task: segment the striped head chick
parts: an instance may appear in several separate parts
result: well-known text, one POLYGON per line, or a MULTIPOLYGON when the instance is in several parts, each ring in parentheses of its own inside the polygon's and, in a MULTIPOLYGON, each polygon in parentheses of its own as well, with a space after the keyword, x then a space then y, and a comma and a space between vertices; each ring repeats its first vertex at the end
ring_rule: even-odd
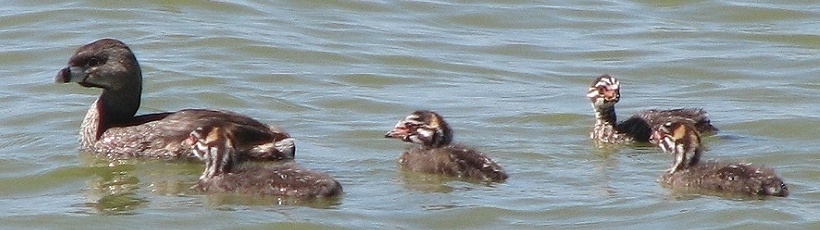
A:
POLYGON ((205 169, 200 177, 200 181, 204 181, 230 172, 236 164, 236 153, 230 131, 227 127, 213 123, 210 125, 196 127, 191 133, 189 137, 184 141, 192 147, 192 152, 196 157, 205 162, 205 169))
POLYGON ((668 122, 661 125, 652 134, 652 138, 664 152, 674 155, 674 161, 673 165, 669 170, 670 173, 685 169, 698 163, 702 153, 701 138, 699 133, 692 123, 687 120, 682 119, 677 121, 668 122))
POLYGON ((587 96, 590 100, 594 109, 599 110, 605 108, 614 106, 619 101, 620 97, 619 89, 620 85, 619 81, 615 77, 605 74, 596 78, 590 86, 588 91, 587 96))
POLYGON ((424 110, 419 110, 413 112, 396 124, 392 130, 385 134, 385 138, 393 138, 400 139, 406 142, 420 144, 427 147, 434 148, 444 147, 450 144, 453 138, 453 134, 449 126, 440 115, 432 111, 424 110))

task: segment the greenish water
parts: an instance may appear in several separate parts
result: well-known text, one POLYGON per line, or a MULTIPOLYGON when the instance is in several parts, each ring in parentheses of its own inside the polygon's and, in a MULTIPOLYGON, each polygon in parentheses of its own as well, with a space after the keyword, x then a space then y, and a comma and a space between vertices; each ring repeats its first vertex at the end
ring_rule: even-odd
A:
POLYGON ((820 82, 820 3, 811 0, 782 3, 725 1, 374 1, 232 1, 210 2, 160 1, 122 2, 88 1, 55 4, 48 1, 6 1, 0 12, 0 56, 2 84, 0 88, 0 176, 0 228, 61 228, 287 229, 366 228, 407 229, 443 228, 526 229, 671 228, 820 229, 820 107, 820 82), (187 190, 201 173, 200 164, 139 161, 106 162, 78 152, 77 134, 83 114, 100 91, 51 82, 77 47, 102 37, 118 38, 130 45, 140 59, 145 77, 142 113, 194 108, 216 108, 233 110, 285 128, 298 140, 298 162, 306 167, 330 173, 344 185, 345 196, 333 201, 301 202, 268 198, 195 194, 187 190), (648 108, 704 107, 721 133, 705 139, 708 159, 748 161, 773 167, 788 184, 791 194, 788 198, 749 200, 672 193, 654 182, 670 164, 669 156, 648 145, 599 150, 587 138, 594 118, 584 92, 595 76, 606 73, 619 77, 622 84, 621 118, 648 108), (509 171, 509 181, 489 186, 396 171, 395 160, 406 145, 381 137, 396 121, 415 109, 433 109, 444 115, 455 129, 457 140, 484 151, 509 171))

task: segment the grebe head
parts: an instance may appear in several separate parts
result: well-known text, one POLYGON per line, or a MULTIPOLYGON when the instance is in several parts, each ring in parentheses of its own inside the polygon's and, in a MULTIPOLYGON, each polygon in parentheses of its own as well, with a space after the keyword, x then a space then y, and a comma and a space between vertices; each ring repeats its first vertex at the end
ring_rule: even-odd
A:
POLYGON ((653 132, 651 139, 658 144, 663 151, 674 155, 675 161, 669 173, 686 168, 698 162, 702 151, 701 142, 701 138, 699 133, 690 120, 682 119, 677 121, 668 122, 661 125, 653 132))
POLYGON ((394 128, 385 135, 386 138, 393 138, 400 139, 406 142, 415 143, 434 148, 446 146, 452 141, 452 132, 449 126, 440 115, 434 112, 425 110, 419 110, 410 114, 396 124, 394 128))
POLYGON ((590 100, 592 104, 593 108, 602 108, 614 106, 619 100, 620 96, 619 89, 620 85, 618 80, 614 77, 606 74, 596 78, 590 86, 588 91, 587 96, 590 100))
POLYGON ((216 125, 209 125, 195 128, 190 134, 189 138, 184 141, 192 147, 192 152, 196 157, 205 162, 206 166, 204 171, 200 178, 202 180, 214 177, 226 173, 230 172, 236 162, 235 149, 233 145, 233 141, 230 135, 224 127, 216 125))
POLYGON ((101 39, 80 47, 70 59, 67 67, 58 72, 55 78, 55 82, 59 83, 76 82, 85 87, 93 87, 102 88, 106 90, 117 91, 122 89, 141 85, 142 76, 140 67, 135 56, 129 47, 122 42, 114 39, 101 39))

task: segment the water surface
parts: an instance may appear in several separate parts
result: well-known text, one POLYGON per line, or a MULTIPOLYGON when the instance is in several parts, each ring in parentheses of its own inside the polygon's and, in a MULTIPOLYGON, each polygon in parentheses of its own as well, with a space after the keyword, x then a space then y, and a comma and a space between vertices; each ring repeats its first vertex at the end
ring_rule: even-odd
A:
POLYGON ((820 111, 816 103, 820 98, 820 5, 814 1, 779 3, 735 1, 372 1, 219 1, 203 2, 169 1, 52 3, 47 1, 7 1, 0 13, 1 68, 0 127, 0 226, 4 228, 164 228, 187 229, 216 228, 345 228, 580 229, 603 228, 737 228, 820 229, 820 111), (103 37, 119 38, 131 46, 142 64, 145 81, 141 114, 187 108, 219 108, 240 112, 287 129, 298 141, 297 159, 302 166, 331 173, 344 185, 345 193, 340 199, 326 202, 296 202, 276 199, 197 194, 187 191, 202 170, 198 163, 99 160, 77 151, 77 134, 82 117, 100 91, 71 84, 54 84, 52 78, 79 46, 103 37), (758 200, 672 193, 655 182, 672 159, 651 146, 596 148, 587 137, 594 118, 584 92, 595 76, 606 73, 619 77, 622 84, 621 118, 648 108, 704 107, 721 133, 706 139, 706 159, 745 161, 772 166, 789 185, 790 197, 758 200), (382 138, 395 122, 416 108, 440 111, 454 128, 457 140, 484 151, 507 169, 511 179, 491 186, 397 171, 395 160, 406 144, 382 138))

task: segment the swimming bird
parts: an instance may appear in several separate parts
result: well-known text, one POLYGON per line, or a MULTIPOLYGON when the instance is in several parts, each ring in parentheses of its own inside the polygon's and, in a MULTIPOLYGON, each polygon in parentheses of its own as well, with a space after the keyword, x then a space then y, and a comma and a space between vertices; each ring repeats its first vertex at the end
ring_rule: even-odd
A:
POLYGON ((246 164, 237 159, 238 149, 246 148, 242 143, 236 142, 238 134, 244 133, 243 129, 248 128, 237 124, 220 120, 212 119, 190 132, 190 136, 184 141, 192 147, 193 155, 205 162, 205 168, 194 188, 203 192, 216 193, 220 192, 255 195, 264 195, 283 196, 300 198, 331 197, 341 194, 343 190, 341 184, 326 173, 318 172, 300 167, 292 161, 280 162, 269 162, 246 164))
POLYGON ((700 132, 705 133, 714 133, 718 131, 711 123, 707 113, 703 109, 697 108, 686 108, 667 110, 658 110, 654 109, 642 111, 623 121, 618 124, 614 106, 620 101, 620 83, 615 77, 608 75, 601 75, 595 79, 588 89, 587 96, 590 100, 595 113, 596 121, 594 126, 590 134, 590 138, 601 143, 613 143, 618 144, 638 142, 649 142, 652 130, 659 125, 669 121, 684 119, 692 120, 700 132))
POLYGON ((434 174, 438 174, 456 177, 483 181, 502 182, 508 178, 502 167, 486 156, 473 148, 466 147, 462 144, 452 144, 453 134, 447 122, 436 112, 425 110, 419 110, 413 112, 398 122, 392 130, 387 133, 384 137, 398 139, 415 144, 409 149, 402 153, 398 161, 401 166, 411 171, 434 174))
POLYGON ((184 145, 184 141, 195 128, 202 126, 204 120, 219 119, 241 126, 247 126, 246 133, 237 134, 235 142, 250 146, 237 152, 238 158, 256 160, 271 160, 294 159, 295 147, 281 148, 276 144, 291 137, 278 127, 269 126, 245 115, 225 110, 199 109, 186 109, 175 112, 158 113, 135 116, 140 105, 143 79, 140 65, 132 50, 123 42, 113 39, 101 39, 80 47, 68 61, 68 66, 59 71, 55 78, 55 82, 60 83, 75 82, 84 87, 99 88, 103 91, 87 112, 80 128, 80 150, 115 159, 143 158, 166 159, 196 159, 191 153, 191 146, 184 145))
POLYGON ((789 194, 787 186, 776 174, 773 169, 763 166, 746 163, 711 161, 702 162, 700 159, 702 154, 701 137, 692 121, 684 120, 680 121, 668 122, 659 126, 653 134, 652 138, 656 140, 663 151, 674 155, 674 162, 671 168, 660 177, 659 182, 665 187, 676 189, 684 189, 714 193, 720 193, 742 195, 780 196, 784 197, 789 194))

